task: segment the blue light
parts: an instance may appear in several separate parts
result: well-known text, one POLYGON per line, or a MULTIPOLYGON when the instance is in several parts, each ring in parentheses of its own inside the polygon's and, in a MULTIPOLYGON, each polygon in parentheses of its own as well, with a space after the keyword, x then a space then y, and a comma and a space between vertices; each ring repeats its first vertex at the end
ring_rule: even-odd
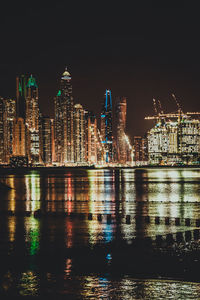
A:
POLYGON ((112 258, 111 254, 109 252, 106 257, 107 260, 111 260, 112 258))
POLYGON ((106 90, 106 112, 107 110, 107 91, 109 90, 106 90))

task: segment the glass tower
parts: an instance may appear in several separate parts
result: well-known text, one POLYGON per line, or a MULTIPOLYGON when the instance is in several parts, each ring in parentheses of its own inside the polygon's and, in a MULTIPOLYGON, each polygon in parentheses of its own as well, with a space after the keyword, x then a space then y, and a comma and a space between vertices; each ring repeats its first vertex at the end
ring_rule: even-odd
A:
POLYGON ((102 106, 101 117, 101 135, 102 141, 101 141, 104 146, 104 160, 107 164, 108 163, 112 162, 113 158, 113 147, 112 143, 113 143, 112 124, 112 101, 111 92, 110 90, 106 90, 106 91, 103 104, 102 106))
POLYGON ((66 67, 65 70, 61 77, 60 88, 57 95, 55 99, 55 149, 59 151, 56 153, 57 157, 57 162, 61 164, 65 164, 74 162, 74 154, 73 131, 73 100, 72 93, 71 76, 66 67))

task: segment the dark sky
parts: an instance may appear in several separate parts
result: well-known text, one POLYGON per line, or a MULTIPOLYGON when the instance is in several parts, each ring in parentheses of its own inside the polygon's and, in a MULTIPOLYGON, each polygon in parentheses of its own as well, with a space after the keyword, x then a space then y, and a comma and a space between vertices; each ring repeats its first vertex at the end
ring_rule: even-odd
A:
POLYGON ((0 10, 0 32, 1 36, 0 53, 0 95, 15 97, 15 75, 22 73, 32 73, 37 79, 39 87, 40 103, 41 109, 44 114, 53 116, 53 98, 57 92, 59 79, 66 65, 72 76, 74 102, 80 103, 86 108, 99 114, 104 93, 106 88, 112 89, 113 101, 116 96, 126 96, 128 105, 127 118, 127 130, 130 136, 143 134, 153 124, 148 121, 144 121, 144 116, 153 114, 152 101, 153 97, 161 100, 163 107, 166 111, 175 111, 177 106, 169 94, 174 93, 180 101, 184 111, 199 111, 200 85, 200 26, 199 7, 194 5, 195 1, 144 1, 132 1, 108 2, 98 1, 56 1, 56 3, 31 1, 13 3, 8 1, 0 10))

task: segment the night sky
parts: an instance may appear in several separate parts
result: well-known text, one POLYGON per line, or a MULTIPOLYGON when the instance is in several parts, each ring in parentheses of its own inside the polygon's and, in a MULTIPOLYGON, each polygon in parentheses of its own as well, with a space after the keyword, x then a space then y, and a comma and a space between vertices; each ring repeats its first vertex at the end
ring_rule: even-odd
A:
POLYGON ((199 111, 200 85, 200 25, 199 8, 191 4, 195 1, 152 1, 134 1, 111 4, 101 1, 88 2, 84 1, 56 1, 56 3, 31 1, 16 3, 9 2, 0 9, 0 31, 1 35, 0 58, 0 95, 6 97, 15 97, 15 78, 17 74, 28 73, 36 77, 39 87, 40 104, 43 114, 53 116, 53 99, 57 92, 59 84, 59 79, 66 65, 72 76, 73 94, 75 103, 81 103, 86 109, 93 110, 98 116, 101 108, 101 104, 106 88, 111 89, 114 101, 117 96, 126 96, 128 108, 127 115, 127 131, 130 137, 134 135, 143 135, 153 124, 149 121, 145 121, 144 116, 153 115, 152 98, 160 99, 166 112, 175 111, 177 107, 170 94, 174 93, 180 101, 184 111, 199 111))

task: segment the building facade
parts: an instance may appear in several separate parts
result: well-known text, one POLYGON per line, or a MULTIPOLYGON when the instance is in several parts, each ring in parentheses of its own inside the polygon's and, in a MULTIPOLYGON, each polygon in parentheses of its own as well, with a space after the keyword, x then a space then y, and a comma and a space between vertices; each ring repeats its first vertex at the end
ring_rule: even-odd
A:
POLYGON ((74 158, 73 125, 73 115, 74 117, 73 110, 74 112, 72 92, 71 76, 66 67, 61 79, 60 84, 60 88, 54 101, 55 113, 55 145, 56 159, 57 163, 63 165, 74 162, 74 158))
POLYGON ((52 121, 50 118, 46 117, 42 117, 41 120, 41 142, 40 144, 41 148, 40 152, 41 154, 42 162, 45 166, 49 166, 52 165, 52 142, 53 138, 52 133, 52 121))
POLYGON ((175 164, 180 163, 187 164, 198 163, 200 158, 200 121, 195 119, 191 119, 187 116, 183 116, 181 119, 173 121, 158 122, 148 133, 148 142, 149 162, 152 164, 175 164))
POLYGON ((74 126, 73 124, 74 132, 74 139, 73 137, 74 145, 74 162, 77 163, 85 163, 85 136, 84 111, 82 105, 78 104, 77 104, 75 105, 74 106, 74 126))
POLYGON ((34 77, 31 75, 28 79, 27 85, 26 100, 26 117, 27 139, 27 143, 28 157, 29 163, 35 165, 40 163, 41 162, 40 149, 40 143, 39 122, 39 113, 38 90, 38 86, 34 77))
POLYGON ((110 90, 106 90, 106 91, 103 104, 102 106, 101 115, 101 134, 102 142, 104 149, 104 162, 107 163, 111 163, 113 160, 113 141, 112 122, 112 101, 111 92, 110 90))
POLYGON ((90 164, 96 164, 98 161, 98 152, 100 148, 99 145, 97 130, 97 119, 95 115, 91 112, 85 112, 85 156, 85 161, 89 163, 90 164))
POLYGON ((121 164, 125 164, 127 161, 127 151, 126 132, 125 134, 126 126, 126 117, 127 103, 126 98, 122 97, 124 98, 119 98, 116 105, 116 120, 117 124, 116 141, 117 158, 117 162, 121 164))

